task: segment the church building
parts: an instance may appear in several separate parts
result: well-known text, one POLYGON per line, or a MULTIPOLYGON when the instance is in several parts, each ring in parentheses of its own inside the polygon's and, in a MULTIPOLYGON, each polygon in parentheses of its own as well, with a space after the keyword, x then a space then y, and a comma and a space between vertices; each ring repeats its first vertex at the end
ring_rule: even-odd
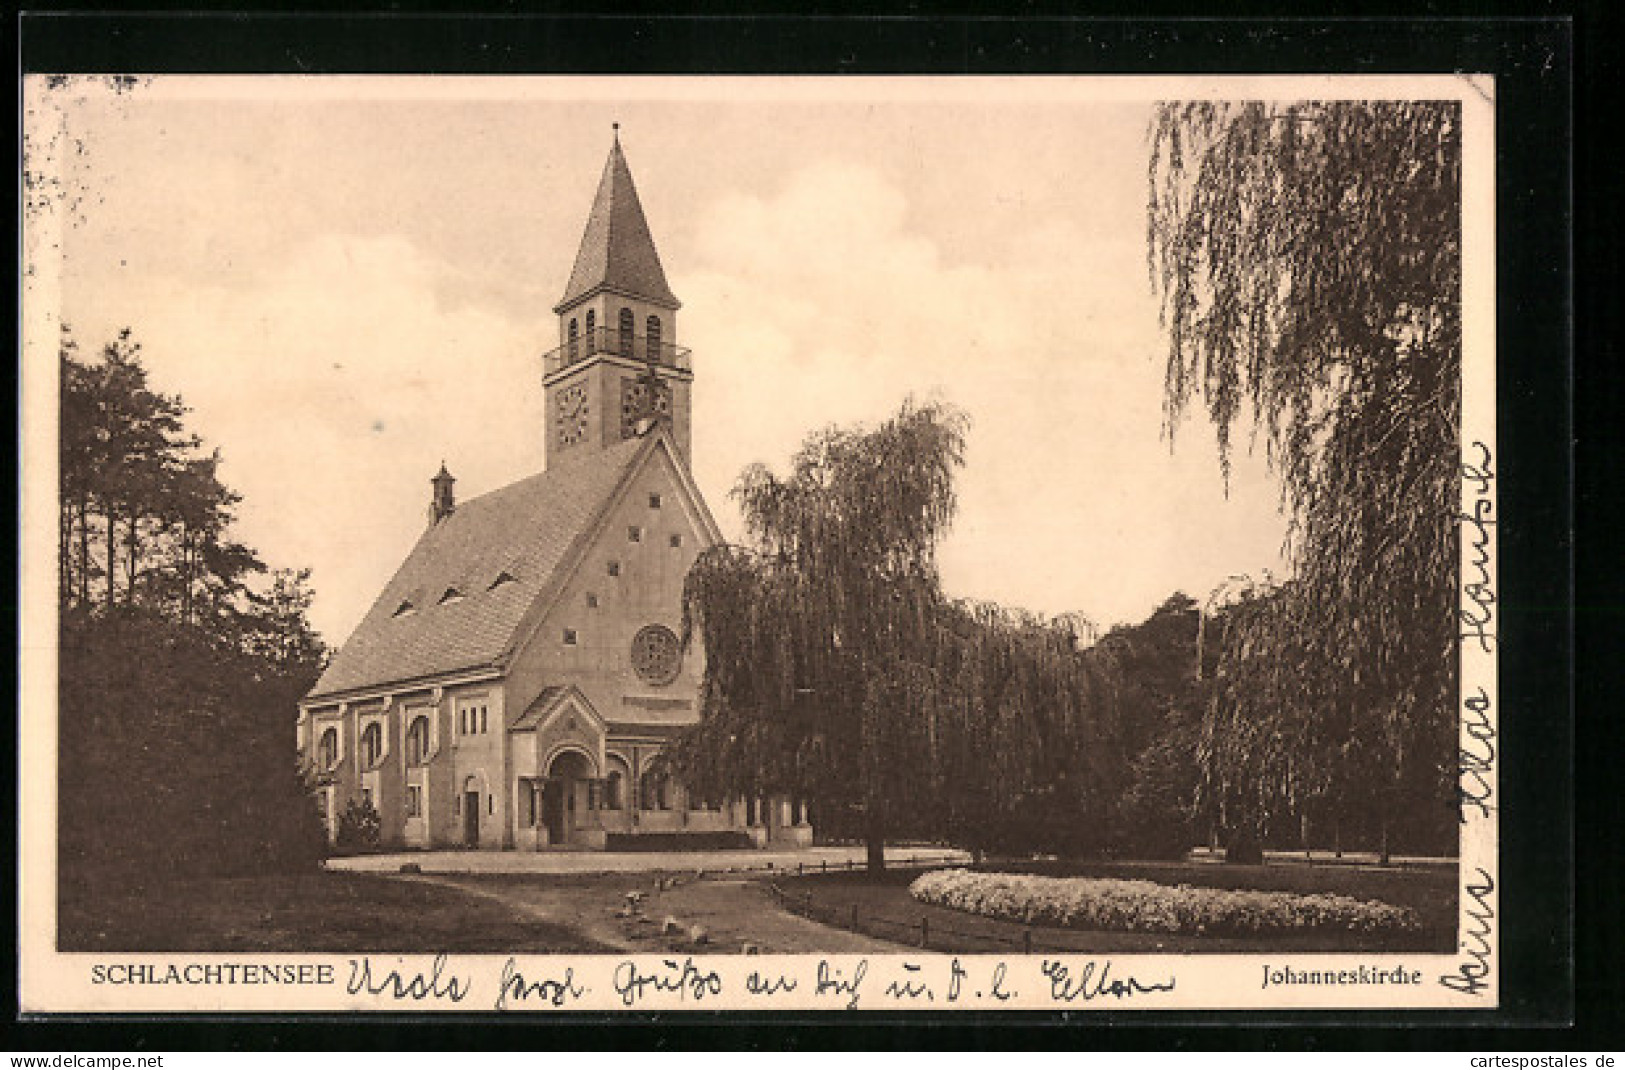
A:
POLYGON ((433 479, 426 531, 300 706, 298 738, 331 838, 348 803, 368 801, 380 816, 380 841, 407 847, 613 848, 623 836, 733 832, 754 845, 805 845, 813 835, 801 805, 789 799, 708 799, 688 791, 661 759, 667 741, 698 718, 703 651, 679 643, 680 600, 687 569, 721 535, 690 473, 692 361, 678 341, 678 301, 667 280, 616 134, 557 315, 558 346, 542 358, 547 444, 544 471, 466 502, 456 500, 454 477, 443 464, 433 479))

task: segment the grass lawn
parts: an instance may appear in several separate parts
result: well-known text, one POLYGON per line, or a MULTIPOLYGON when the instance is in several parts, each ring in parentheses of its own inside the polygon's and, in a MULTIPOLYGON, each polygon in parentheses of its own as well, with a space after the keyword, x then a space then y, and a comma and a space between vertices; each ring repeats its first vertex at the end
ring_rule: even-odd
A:
MULTIPOLYGON (((1456 874, 1453 868, 1386 870, 1281 863, 1253 866, 1176 863, 1113 863, 1024 865, 986 866, 1004 871, 1147 880, 1167 884, 1311 893, 1324 892, 1387 902, 1417 910, 1424 928, 1417 934, 1375 934, 1295 932, 1265 936, 1218 936, 1081 930, 1039 926, 1030 927, 1033 952, 1058 951, 1100 953, 1318 951, 1388 951, 1449 952, 1456 947, 1456 874)), ((907 888, 920 871, 899 869, 874 880, 862 872, 784 878, 779 883, 789 907, 826 923, 850 929, 855 907, 860 931, 902 943, 919 944, 923 918, 932 950, 972 953, 1022 950, 1024 925, 919 902, 910 896, 907 888)))
POLYGON ((360 873, 318 872, 303 875, 177 880, 140 886, 111 880, 94 885, 65 878, 59 891, 58 946, 61 951, 223 952, 228 951, 415 953, 592 953, 610 950, 573 929, 527 917, 494 900, 437 884, 360 873))

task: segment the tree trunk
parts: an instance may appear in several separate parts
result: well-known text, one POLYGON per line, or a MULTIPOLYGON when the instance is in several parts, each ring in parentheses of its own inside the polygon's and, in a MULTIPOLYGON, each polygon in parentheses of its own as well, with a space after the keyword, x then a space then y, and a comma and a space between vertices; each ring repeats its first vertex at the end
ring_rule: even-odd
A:
MULTIPOLYGON (((883 873, 885 868, 885 826, 878 787, 875 781, 878 772, 871 771, 865 791, 864 831, 866 846, 866 864, 868 873, 873 876, 883 873)), ((873 759, 865 759, 873 764, 873 759)))
POLYGON ((181 585, 179 613, 183 624, 191 624, 192 564, 192 535, 183 518, 180 525, 180 536, 179 543, 181 558, 179 570, 181 585))
POLYGON ((866 868, 869 875, 879 875, 885 872, 885 858, 884 854, 885 840, 882 823, 873 817, 867 817, 866 822, 866 868))
POLYGON ((83 494, 78 502, 79 524, 79 607, 88 609, 90 602, 89 562, 90 558, 89 537, 88 494, 83 494))
POLYGON ((70 604, 74 581, 72 573, 71 552, 73 538, 72 525, 73 509, 69 502, 65 499, 60 506, 59 518, 59 607, 65 611, 70 604))
POLYGON ((1380 800, 1381 812, 1381 830, 1380 861, 1384 866, 1391 863, 1391 846, 1390 841, 1391 825, 1395 814, 1396 802, 1399 797, 1397 774, 1394 774, 1383 788, 1380 800))
POLYGON ((139 572, 139 515, 133 512, 126 522, 128 532, 126 542, 127 547, 125 567, 126 571, 126 605, 133 605, 135 601, 136 585, 139 572))
POLYGON ((106 608, 110 614, 114 611, 116 596, 116 569, 117 565, 116 544, 116 512, 109 503, 107 517, 106 553, 107 558, 106 608))
POLYGON ((862 761, 865 809, 864 816, 867 868, 869 875, 876 876, 884 872, 885 821, 882 810, 883 784, 883 772, 876 721, 877 715, 875 695, 872 686, 861 713, 862 761))

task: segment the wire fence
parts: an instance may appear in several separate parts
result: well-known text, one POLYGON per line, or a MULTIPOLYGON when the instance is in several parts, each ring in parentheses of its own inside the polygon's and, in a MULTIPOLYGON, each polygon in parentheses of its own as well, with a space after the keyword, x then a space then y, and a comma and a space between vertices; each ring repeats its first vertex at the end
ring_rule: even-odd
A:
MULTIPOLYGON (((867 869, 867 862, 863 859, 820 859, 815 862, 799 860, 793 864, 771 861, 733 865, 696 867, 696 875, 713 876, 726 874, 765 873, 800 876, 821 873, 854 872, 867 869)), ((913 855, 903 858, 888 856, 885 860, 886 869, 941 866, 960 866, 970 864, 971 858, 965 853, 943 853, 936 855, 913 855)))

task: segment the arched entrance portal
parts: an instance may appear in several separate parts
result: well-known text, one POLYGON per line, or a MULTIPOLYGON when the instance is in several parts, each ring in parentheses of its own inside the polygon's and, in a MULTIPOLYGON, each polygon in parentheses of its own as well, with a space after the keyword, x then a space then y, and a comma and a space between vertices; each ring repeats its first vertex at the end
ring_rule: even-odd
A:
POLYGON ((582 842, 581 832, 589 823, 590 786, 594 770, 586 756, 576 750, 566 750, 557 754, 549 765, 543 791, 543 819, 550 845, 566 845, 582 842))

